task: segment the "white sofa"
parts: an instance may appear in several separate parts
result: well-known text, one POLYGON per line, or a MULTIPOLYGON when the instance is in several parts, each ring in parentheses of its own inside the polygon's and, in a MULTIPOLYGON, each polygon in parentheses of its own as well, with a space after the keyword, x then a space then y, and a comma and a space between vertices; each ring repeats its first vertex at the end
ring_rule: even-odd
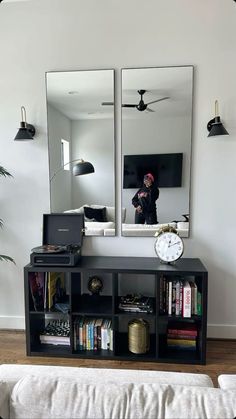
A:
MULTIPOLYGON (((115 236, 115 228, 116 224, 115 211, 115 207, 110 206, 98 205, 97 204, 91 205, 85 204, 79 208, 63 211, 66 213, 71 213, 84 214, 84 207, 90 207, 96 209, 106 208, 106 215, 107 221, 103 222, 89 221, 85 219, 85 236, 115 236)), ((122 207, 122 222, 124 222, 126 217, 126 209, 122 207)))
POLYGON ((122 226, 122 235, 125 236, 136 236, 153 237, 158 230, 166 226, 171 226, 175 228, 180 236, 181 237, 188 237, 189 231, 189 223, 187 222, 169 222, 171 223, 155 224, 151 225, 143 224, 131 224, 123 223, 122 226))
POLYGON ((28 365, 16 365, 2 364, 0 368, 0 414, 1 418, 28 419, 69 419, 73 418, 90 419, 130 419, 179 418, 187 419, 202 418, 233 419, 236 414, 236 384, 235 376, 220 376, 219 381, 222 388, 214 388, 211 380, 207 375, 137 370, 86 368, 28 365))

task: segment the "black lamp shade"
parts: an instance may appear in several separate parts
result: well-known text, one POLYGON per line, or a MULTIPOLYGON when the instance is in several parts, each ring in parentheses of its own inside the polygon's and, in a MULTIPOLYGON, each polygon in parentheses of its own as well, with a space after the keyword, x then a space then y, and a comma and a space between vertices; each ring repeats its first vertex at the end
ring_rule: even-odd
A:
POLYGON ((224 127, 221 121, 219 116, 216 116, 215 118, 210 121, 209 122, 207 126, 209 133, 208 137, 222 135, 230 135, 224 127))
POLYGON ((14 140, 19 141, 25 141, 31 140, 35 139, 33 138, 35 134, 35 129, 33 125, 27 123, 22 121, 20 124, 20 127, 18 131, 16 136, 15 136, 14 140))
POLYGON ((73 167, 73 174, 74 176, 78 176, 88 174, 95 172, 94 167, 90 162, 82 161, 78 163, 73 167))

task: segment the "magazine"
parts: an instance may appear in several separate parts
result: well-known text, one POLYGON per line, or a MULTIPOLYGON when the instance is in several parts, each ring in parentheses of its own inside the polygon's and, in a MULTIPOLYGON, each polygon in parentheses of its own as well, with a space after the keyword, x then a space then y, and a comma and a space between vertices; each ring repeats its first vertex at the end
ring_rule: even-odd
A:
POLYGON ((65 274, 61 272, 50 272, 48 275, 48 308, 49 310, 53 308, 58 303, 62 303, 65 296, 65 274))
POLYGON ((29 275, 29 281, 30 289, 34 306, 35 311, 43 311, 44 309, 44 303, 45 287, 44 272, 30 272, 29 275))

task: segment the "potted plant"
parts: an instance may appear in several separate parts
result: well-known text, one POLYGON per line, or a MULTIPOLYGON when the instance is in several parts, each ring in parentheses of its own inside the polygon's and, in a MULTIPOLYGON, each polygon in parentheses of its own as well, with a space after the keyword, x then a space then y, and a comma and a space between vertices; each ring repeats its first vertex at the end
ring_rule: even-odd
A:
MULTIPOLYGON (((0 166, 0 176, 8 177, 12 177, 12 175, 2 166, 0 166)), ((15 263, 13 259, 9 256, 3 255, 0 254, 0 261, 4 260, 5 261, 10 261, 14 263, 15 263)), ((0 226, 2 229, 3 225, 3 221, 4 220, 0 219, 0 226)))

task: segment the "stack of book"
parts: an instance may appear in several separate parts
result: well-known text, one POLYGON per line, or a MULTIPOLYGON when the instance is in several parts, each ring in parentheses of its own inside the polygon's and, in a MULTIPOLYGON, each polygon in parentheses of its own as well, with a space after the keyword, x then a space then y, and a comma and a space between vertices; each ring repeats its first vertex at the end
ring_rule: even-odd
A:
POLYGON ((57 320, 52 320, 54 321, 50 321, 40 335, 40 341, 42 344, 61 345, 65 345, 69 346, 70 344, 70 326, 69 321, 57 320))
POLYGON ((168 326, 167 335, 167 345, 169 349, 182 350, 196 350, 197 344, 197 340, 198 332, 196 324, 186 324, 181 323, 175 324, 173 323, 168 326))
POLYGON ((174 279, 174 280, 167 278, 163 275, 160 279, 160 314, 166 314, 170 316, 181 316, 186 318, 190 318, 195 315, 201 316, 202 312, 202 299, 201 293, 194 279, 190 278, 187 280, 183 280, 179 278, 174 279))
POLYGON ((113 331, 111 321, 110 319, 98 318, 89 318, 77 316, 74 321, 74 350, 91 350, 95 351, 100 350, 108 350, 113 351, 113 331))
POLYGON ((152 313, 153 311, 153 307, 152 300, 150 297, 146 297, 141 295, 128 295, 126 296, 120 297, 119 309, 122 311, 129 312, 135 312, 152 313))

